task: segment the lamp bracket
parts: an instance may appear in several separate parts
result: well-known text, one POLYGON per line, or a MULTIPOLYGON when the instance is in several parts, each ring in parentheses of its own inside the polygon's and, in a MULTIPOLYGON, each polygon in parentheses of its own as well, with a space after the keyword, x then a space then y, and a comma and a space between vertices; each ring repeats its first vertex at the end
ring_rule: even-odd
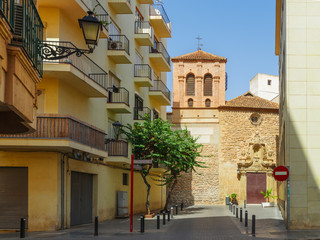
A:
POLYGON ((40 47, 40 52, 42 59, 51 60, 57 60, 65 58, 73 54, 76 54, 77 57, 81 57, 83 54, 88 53, 88 54, 93 52, 94 48, 90 47, 89 47, 88 51, 87 49, 80 49, 72 47, 61 46, 52 44, 45 43, 41 43, 39 49, 40 47))

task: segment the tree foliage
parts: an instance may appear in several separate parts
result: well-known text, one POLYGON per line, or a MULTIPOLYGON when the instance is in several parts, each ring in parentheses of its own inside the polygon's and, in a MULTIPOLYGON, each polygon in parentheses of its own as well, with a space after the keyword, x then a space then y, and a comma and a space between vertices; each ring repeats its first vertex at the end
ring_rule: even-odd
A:
MULTIPOLYGON (((171 124, 166 121, 159 119, 151 121, 149 117, 146 116, 145 120, 141 123, 134 123, 133 127, 129 124, 121 131, 126 135, 128 142, 133 144, 133 153, 136 159, 153 159, 153 164, 160 165, 164 165, 166 170, 159 181, 160 181, 160 185, 165 185, 169 187, 169 191, 167 195, 166 204, 165 208, 166 208, 172 192, 177 182, 178 177, 183 173, 192 171, 196 171, 196 167, 204 167, 203 163, 196 160, 201 154, 202 145, 196 142, 198 140, 190 135, 187 129, 179 130, 173 130, 171 124)), ((145 164, 140 172, 140 173, 148 189, 146 205, 147 211, 150 212, 149 203, 149 196, 151 187, 146 178, 149 175, 152 165, 145 166, 145 164)))

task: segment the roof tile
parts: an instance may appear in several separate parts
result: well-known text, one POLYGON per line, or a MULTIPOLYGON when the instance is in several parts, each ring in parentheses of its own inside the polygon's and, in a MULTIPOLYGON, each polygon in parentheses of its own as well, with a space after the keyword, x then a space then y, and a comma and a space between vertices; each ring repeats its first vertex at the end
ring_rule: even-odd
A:
POLYGON ((207 52, 201 51, 203 50, 199 50, 195 52, 194 52, 179 56, 172 58, 172 61, 185 60, 201 60, 218 61, 222 61, 227 62, 227 58, 226 58, 219 56, 207 52))

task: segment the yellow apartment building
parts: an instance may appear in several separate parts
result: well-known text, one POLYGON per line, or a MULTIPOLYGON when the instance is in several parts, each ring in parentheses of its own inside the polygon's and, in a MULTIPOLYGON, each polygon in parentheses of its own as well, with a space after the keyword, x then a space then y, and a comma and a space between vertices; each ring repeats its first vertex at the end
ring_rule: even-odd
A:
MULTIPOLYGON (((15 1, 15 5, 30 3, 36 13, 39 12, 43 26, 43 41, 38 49, 43 58, 43 77, 36 90, 37 101, 34 105, 37 109, 33 133, 14 135, 2 135, 0 139, 0 180, 4 185, 4 191, 0 193, 0 197, 4 199, 4 210, 0 215, 0 229, 18 229, 20 217, 26 218, 28 231, 38 231, 55 230, 92 222, 96 215, 100 221, 114 218, 127 213, 130 193, 130 162, 131 146, 117 134, 119 122, 123 125, 132 124, 143 119, 144 114, 150 115, 152 119, 159 118, 166 119, 166 106, 171 104, 171 94, 166 85, 166 73, 171 71, 171 60, 166 48, 166 38, 171 37, 171 23, 162 4, 154 4, 154 0, 39 0, 34 3, 30 0, 15 1), (88 49, 77 20, 87 15, 87 11, 91 11, 102 24, 99 42, 92 54, 67 54, 66 50, 88 49)), ((138 171, 134 176, 134 213, 145 211, 146 188, 138 171)), ((151 209, 158 209, 164 206, 166 193, 165 187, 158 186, 150 179, 152 186, 150 200, 151 209)), ((164 171, 160 168, 154 168, 151 174, 156 178, 164 171)), ((39 77, 33 77, 34 82, 39 82, 39 77)))
POLYGON ((319 80, 320 74, 320 47, 319 43, 320 31, 320 2, 307 0, 277 0, 276 45, 276 53, 279 57, 280 93, 280 113, 279 117, 280 123, 280 145, 279 149, 280 153, 280 165, 289 166, 289 180, 278 184, 279 196, 279 205, 288 228, 291 229, 309 229, 320 228, 319 206, 320 198, 319 156, 320 146, 320 104, 320 84, 319 80))

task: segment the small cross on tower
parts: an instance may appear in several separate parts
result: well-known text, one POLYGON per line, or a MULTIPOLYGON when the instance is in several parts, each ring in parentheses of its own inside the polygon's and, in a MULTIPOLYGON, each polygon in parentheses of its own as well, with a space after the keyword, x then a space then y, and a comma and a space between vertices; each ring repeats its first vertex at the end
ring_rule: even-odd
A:
POLYGON ((198 42, 197 46, 198 44, 198 48, 196 49, 201 50, 201 47, 204 45, 199 42, 203 39, 198 35, 198 37, 196 38, 198 42))

